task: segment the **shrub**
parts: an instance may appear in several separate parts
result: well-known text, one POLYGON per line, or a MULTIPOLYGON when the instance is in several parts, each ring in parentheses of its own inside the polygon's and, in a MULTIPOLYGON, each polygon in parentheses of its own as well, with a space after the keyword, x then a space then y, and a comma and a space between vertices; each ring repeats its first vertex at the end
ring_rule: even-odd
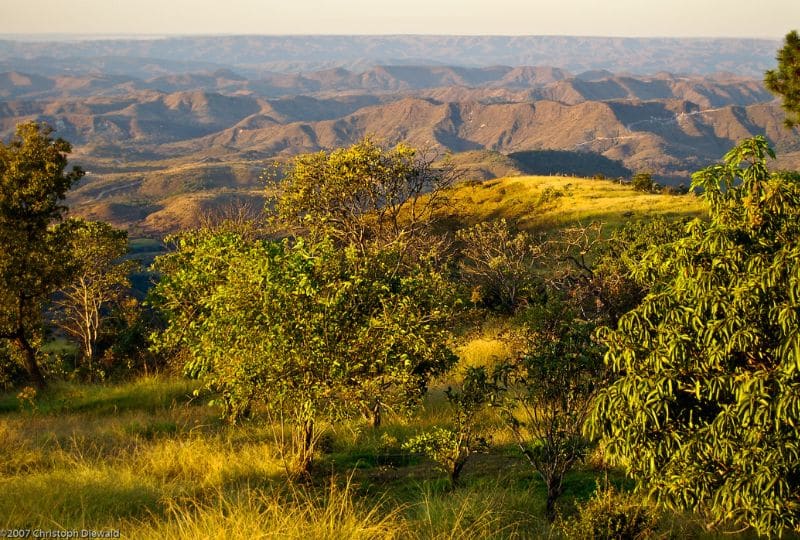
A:
POLYGON ((578 506, 578 512, 576 516, 562 523, 561 528, 566 538, 577 540, 611 539, 628 540, 635 540, 655 537, 658 531, 660 515, 652 505, 631 494, 621 493, 611 486, 601 489, 598 485, 598 490, 590 500, 578 506))

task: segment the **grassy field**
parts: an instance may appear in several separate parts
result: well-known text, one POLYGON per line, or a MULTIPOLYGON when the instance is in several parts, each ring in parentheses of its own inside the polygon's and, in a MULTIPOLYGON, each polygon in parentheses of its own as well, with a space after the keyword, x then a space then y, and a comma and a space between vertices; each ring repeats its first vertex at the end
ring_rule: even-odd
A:
MULTIPOLYGON (((619 471, 605 469, 598 453, 566 478, 565 492, 558 505, 559 519, 552 525, 543 517, 545 490, 543 483, 522 458, 497 418, 488 412, 480 421, 491 440, 491 450, 466 465, 461 486, 453 489, 429 460, 401 450, 402 442, 429 427, 447 422, 448 410, 441 391, 449 381, 438 381, 415 416, 392 418, 376 430, 358 421, 328 427, 311 482, 288 482, 273 428, 258 416, 234 427, 223 423, 196 381, 164 375, 105 385, 56 383, 43 395, 0 394, 0 527, 18 529, 71 530, 117 530, 123 538, 261 538, 346 539, 565 538, 562 526, 576 515, 576 506, 589 499, 599 483, 609 483, 624 491, 631 487, 619 471)), ((487 325, 479 335, 465 340, 459 350, 463 364, 488 365, 511 352, 502 323, 487 325)), ((661 519, 666 537, 714 537, 702 532, 691 517, 668 515, 661 519)))
POLYGON ((522 176, 502 178, 478 183, 463 183, 453 187, 449 203, 441 216, 448 227, 474 224, 478 222, 503 218, 523 229, 532 230, 546 230, 576 223, 588 224, 594 221, 600 221, 613 228, 628 222, 655 216, 672 217, 694 217, 703 215, 706 209, 702 200, 692 194, 682 195, 637 192, 628 184, 621 184, 616 181, 554 176, 522 176))

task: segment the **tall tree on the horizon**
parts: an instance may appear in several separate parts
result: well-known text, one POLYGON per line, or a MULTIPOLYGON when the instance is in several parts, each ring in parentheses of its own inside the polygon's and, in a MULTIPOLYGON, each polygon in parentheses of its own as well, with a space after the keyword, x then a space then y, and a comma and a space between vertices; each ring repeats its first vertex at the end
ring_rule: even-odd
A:
POLYGON ((783 106, 787 116, 784 123, 789 129, 800 125, 800 37, 796 29, 786 35, 784 47, 778 51, 777 61, 778 65, 776 69, 767 71, 765 77, 765 85, 772 92, 783 97, 783 106))
POLYGON ((59 288, 67 274, 66 242, 61 237, 65 230, 51 226, 61 219, 67 208, 59 203, 65 198, 66 193, 85 173, 77 166, 69 172, 65 172, 70 145, 66 140, 49 137, 53 130, 47 125, 30 122, 17 126, 16 134, 8 145, 0 143, 0 255, 0 339, 10 341, 21 354, 31 382, 40 388, 46 385, 37 360, 38 348, 43 318, 43 305, 50 295, 59 288))

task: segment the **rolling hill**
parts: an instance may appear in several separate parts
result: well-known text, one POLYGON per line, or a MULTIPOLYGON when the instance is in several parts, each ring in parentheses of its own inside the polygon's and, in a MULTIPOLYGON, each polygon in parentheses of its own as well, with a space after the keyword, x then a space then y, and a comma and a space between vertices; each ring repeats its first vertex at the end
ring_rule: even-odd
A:
POLYGON ((90 172, 70 199, 76 211, 154 233, 180 227, 189 211, 202 211, 236 197, 248 199, 263 186, 257 181, 266 164, 302 153, 347 146, 368 135, 391 145, 403 141, 441 155, 450 154, 472 181, 518 174, 562 174, 584 176, 628 177, 639 170, 652 171, 660 182, 688 185, 690 173, 717 160, 739 140, 759 133, 768 136, 779 155, 778 167, 800 167, 800 134, 782 128, 783 112, 761 82, 761 73, 772 64, 777 43, 755 40, 695 40, 538 37, 390 36, 245 36, 86 41, 64 43, 0 41, 0 138, 8 140, 18 122, 45 121, 74 145, 71 160, 90 172))

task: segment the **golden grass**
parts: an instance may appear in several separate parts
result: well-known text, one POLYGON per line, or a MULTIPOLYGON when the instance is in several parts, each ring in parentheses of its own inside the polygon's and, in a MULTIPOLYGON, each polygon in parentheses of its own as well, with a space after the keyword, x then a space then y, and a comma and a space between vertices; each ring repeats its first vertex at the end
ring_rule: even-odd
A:
POLYGON ((472 225, 479 222, 504 218, 523 229, 538 230, 580 222, 587 223, 601 221, 617 226, 631 220, 655 216, 699 216, 704 214, 705 206, 701 199, 692 194, 682 195, 654 194, 635 191, 631 186, 611 181, 568 177, 534 176, 521 176, 495 179, 477 184, 459 184, 453 188, 450 195, 451 201, 441 217, 466 225, 472 225))
POLYGON ((387 509, 380 505, 368 505, 356 499, 348 482, 342 489, 333 482, 322 498, 309 491, 297 488, 291 489, 288 495, 253 490, 239 492, 232 495, 220 492, 208 502, 192 500, 168 500, 165 519, 139 521, 130 524, 130 537, 146 539, 233 539, 352 540, 410 538, 409 529, 401 518, 399 509, 387 509))
MULTIPOLYGON (((387 417, 384 427, 375 431, 354 420, 330 432, 330 453, 318 456, 315 482, 301 485, 288 483, 271 428, 262 421, 229 426, 215 420, 216 411, 197 401, 172 399, 193 387, 184 380, 151 378, 115 385, 55 385, 51 397, 40 396, 39 409, 0 413, 0 528, 115 529, 125 538, 162 539, 194 538, 387 539, 538 538, 556 534, 542 517, 543 487, 535 474, 512 454, 513 442, 499 419, 488 410, 479 420, 496 450, 478 457, 465 468, 465 485, 452 492, 427 462, 419 459, 385 465, 373 457, 398 453, 400 444, 415 433, 451 421, 441 385, 433 391, 415 417, 387 417)), ((467 345, 474 362, 491 361, 502 348, 498 343, 507 327, 491 320, 467 345)), ((597 471, 577 471, 570 476, 564 500, 567 510, 573 498, 589 498, 597 471)))

